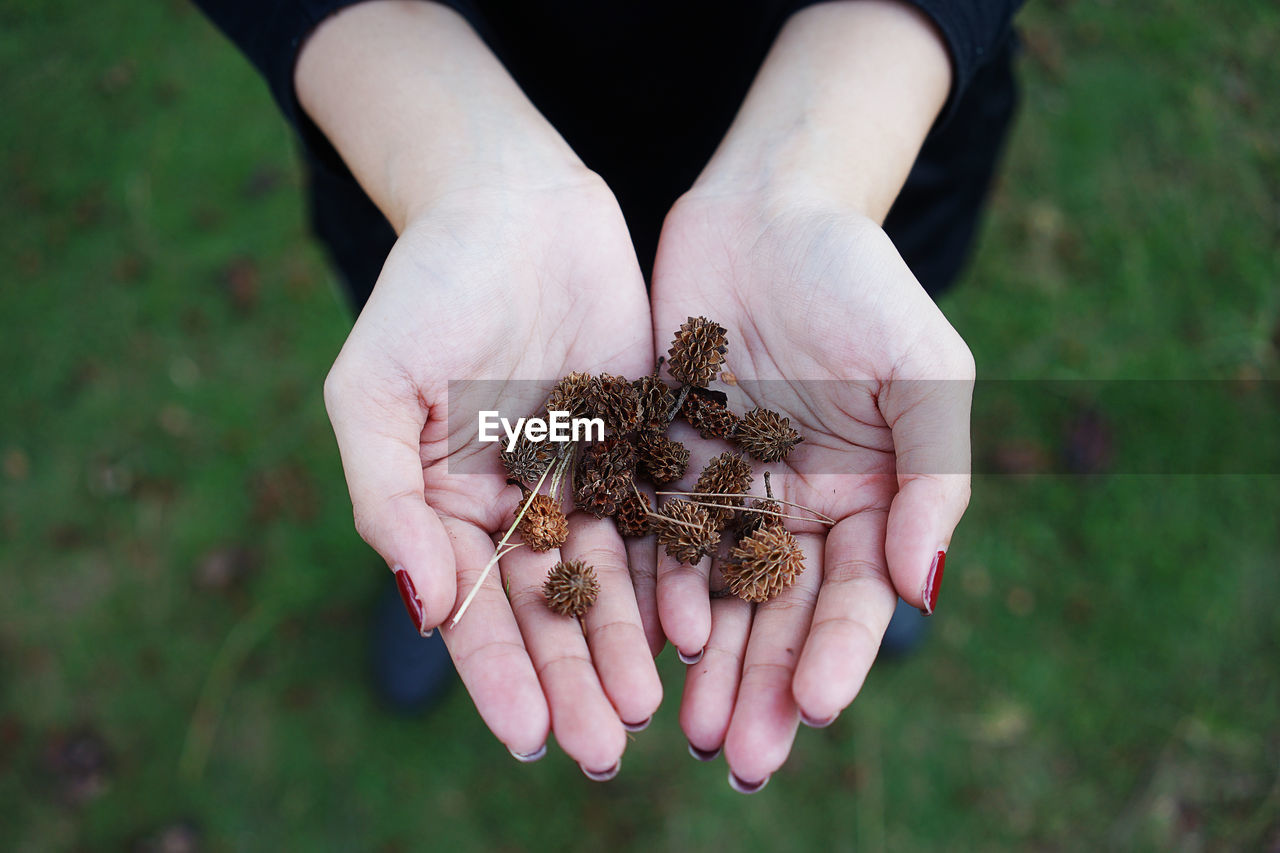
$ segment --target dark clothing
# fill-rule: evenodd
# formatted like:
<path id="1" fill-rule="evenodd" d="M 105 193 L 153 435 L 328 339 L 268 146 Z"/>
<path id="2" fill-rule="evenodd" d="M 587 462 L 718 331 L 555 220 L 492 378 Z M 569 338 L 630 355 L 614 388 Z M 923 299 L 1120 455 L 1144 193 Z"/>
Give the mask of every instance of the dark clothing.
<path id="1" fill-rule="evenodd" d="M 600 174 L 618 198 L 647 278 L 663 218 L 679 195 L 689 188 L 727 130 L 769 48 L 789 14 L 812 3 L 808 0 L 653 0 L 649 2 L 449 0 L 486 41 L 533 102 L 566 139 L 587 166 Z M 949 48 L 954 72 L 952 93 L 884 227 L 925 287 L 936 294 L 955 279 L 965 260 L 1015 103 L 1011 61 L 1014 43 L 1010 20 L 1022 0 L 909 0 L 935 21 Z M 345 278 L 357 307 L 363 304 L 395 239 L 391 228 L 349 174 L 338 155 L 298 107 L 292 80 L 297 53 L 309 32 L 330 13 L 357 0 L 195 0 L 263 72 L 275 98 L 303 140 L 313 224 Z"/>

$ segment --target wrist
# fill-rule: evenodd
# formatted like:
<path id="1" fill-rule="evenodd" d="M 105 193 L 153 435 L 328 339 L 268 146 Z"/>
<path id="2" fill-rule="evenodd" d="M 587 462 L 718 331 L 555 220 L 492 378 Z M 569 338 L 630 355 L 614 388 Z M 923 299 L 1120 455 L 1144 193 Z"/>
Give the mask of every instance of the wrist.
<path id="1" fill-rule="evenodd" d="M 696 194 L 711 196 L 746 193 L 758 199 L 832 206 L 862 213 L 882 223 L 948 94 L 951 83 L 951 65 L 939 31 L 917 9 L 891 0 L 845 0 L 813 6 L 791 17 L 780 34 L 733 125 L 694 187 Z"/>

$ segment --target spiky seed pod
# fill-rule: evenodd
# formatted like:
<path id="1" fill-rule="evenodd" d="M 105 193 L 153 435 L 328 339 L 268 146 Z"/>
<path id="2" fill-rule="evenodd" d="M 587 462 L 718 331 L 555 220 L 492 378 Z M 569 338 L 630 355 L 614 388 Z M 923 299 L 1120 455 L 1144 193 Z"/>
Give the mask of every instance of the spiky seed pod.
<path id="1" fill-rule="evenodd" d="M 706 508 L 683 500 L 672 500 L 664 504 L 659 515 L 650 519 L 651 530 L 655 533 L 659 544 L 663 545 L 668 555 L 686 564 L 694 565 L 719 545 L 720 531 L 712 521 Z"/>
<path id="2" fill-rule="evenodd" d="M 500 459 L 508 475 L 510 481 L 530 485 L 536 483 L 553 461 L 556 454 L 556 445 L 548 441 L 532 442 L 522 431 L 510 453 L 505 449 L 500 452 Z"/>
<path id="3" fill-rule="evenodd" d="M 638 460 L 636 447 L 627 439 L 619 436 L 609 436 L 601 441 L 592 443 L 584 449 L 578 463 L 579 471 L 597 471 L 606 476 L 621 475 L 631 476 L 635 468 Z"/>
<path id="4" fill-rule="evenodd" d="M 743 511 L 738 513 L 738 529 L 740 537 L 749 536 L 761 527 L 770 524 L 780 524 L 781 520 L 776 516 L 755 512 Z M 776 501 L 768 499 L 759 499 L 749 502 L 747 509 L 760 509 L 769 512 L 782 512 L 782 505 Z"/>
<path id="5" fill-rule="evenodd" d="M 651 510 L 651 505 L 647 496 L 642 493 L 638 493 L 633 490 L 618 505 L 615 522 L 620 534 L 625 537 L 643 537 L 649 533 L 649 519 L 648 515 Z"/>
<path id="6" fill-rule="evenodd" d="M 575 507 L 598 518 L 614 516 L 617 512 L 619 502 L 624 500 L 631 490 L 634 482 L 631 476 L 626 474 L 607 474 L 597 471 L 592 471 L 575 478 L 574 491 L 573 495 Z"/>
<path id="7" fill-rule="evenodd" d="M 590 415 L 602 418 L 607 429 L 613 433 L 624 434 L 635 430 L 639 422 L 640 410 L 639 392 L 626 378 L 607 374 L 592 377 L 588 392 L 587 410 Z"/>
<path id="8" fill-rule="evenodd" d="M 675 404 L 675 394 L 668 385 L 656 376 L 650 375 L 637 380 L 633 384 L 636 389 L 639 402 L 639 429 L 644 432 L 661 433 L 667 429 L 672 408 Z"/>
<path id="9" fill-rule="evenodd" d="M 690 456 L 689 450 L 682 444 L 660 434 L 642 433 L 638 439 L 636 445 L 639 457 L 638 473 L 657 486 L 677 480 L 684 476 Z"/>
<path id="10" fill-rule="evenodd" d="M 719 401 L 693 392 L 689 394 L 682 405 L 680 415 L 705 439 L 716 438 L 729 439 L 738 423 L 738 417 L 729 410 L 725 404 Z"/>
<path id="11" fill-rule="evenodd" d="M 728 587 L 735 595 L 747 601 L 760 603 L 772 599 L 792 584 L 803 569 L 803 553 L 794 536 L 780 524 L 766 524 L 742 539 L 730 552 L 728 560 L 721 566 L 723 576 Z"/>
<path id="12" fill-rule="evenodd" d="M 585 415 L 589 408 L 592 377 L 585 372 L 572 372 L 559 380 L 553 387 L 546 401 L 547 412 L 560 411 L 568 412 L 571 418 Z"/>
<path id="13" fill-rule="evenodd" d="M 540 494 L 533 497 L 520 522 L 517 529 L 527 545 L 535 552 L 543 552 L 563 545 L 567 538 L 568 532 L 567 520 L 557 501 L 546 495 Z"/>
<path id="14" fill-rule="evenodd" d="M 751 464 L 738 454 L 726 451 L 713 459 L 701 473 L 693 491 L 707 495 L 720 493 L 745 494 L 752 484 Z M 723 508 L 709 509 L 713 523 L 720 529 L 724 529 L 734 517 L 736 508 L 744 505 L 744 497 L 699 497 L 701 501 L 716 504 Z"/>
<path id="15" fill-rule="evenodd" d="M 723 327 L 703 317 L 689 317 L 676 333 L 669 352 L 668 371 L 673 378 L 688 385 L 706 387 L 718 374 L 727 350 L 727 332 Z"/>
<path id="16" fill-rule="evenodd" d="M 599 584 L 593 567 L 581 560 L 561 561 L 553 566 L 544 585 L 544 593 L 549 608 L 557 614 L 576 617 L 582 617 L 595 602 L 599 592 Z"/>
<path id="17" fill-rule="evenodd" d="M 756 407 L 744 414 L 740 419 L 732 435 L 732 441 L 754 458 L 764 462 L 776 462 L 784 460 L 796 445 L 804 439 L 790 425 L 789 419 L 772 410 Z"/>

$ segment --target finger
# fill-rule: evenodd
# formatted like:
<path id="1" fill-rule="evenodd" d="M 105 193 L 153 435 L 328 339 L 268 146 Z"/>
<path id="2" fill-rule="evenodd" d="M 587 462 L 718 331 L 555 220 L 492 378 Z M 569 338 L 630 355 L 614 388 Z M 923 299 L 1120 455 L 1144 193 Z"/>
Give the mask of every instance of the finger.
<path id="1" fill-rule="evenodd" d="M 676 648 L 681 661 L 687 664 L 696 663 L 702 656 L 711 631 L 711 613 L 708 592 L 708 577 L 710 558 L 705 558 L 692 567 L 666 554 L 665 549 L 659 548 L 657 559 L 657 606 L 663 633 Z"/>
<path id="2" fill-rule="evenodd" d="M 550 727 L 550 715 L 547 703 L 511 608 L 502 589 L 499 573 L 492 571 L 461 620 L 452 628 L 444 621 L 440 629 L 461 678 L 485 723 L 499 740 L 518 758 L 537 755 L 543 750 Z M 444 523 L 456 557 L 459 587 L 469 593 L 493 552 L 493 544 L 488 534 L 474 525 L 447 518 Z"/>
<path id="3" fill-rule="evenodd" d="M 753 605 L 739 598 L 730 596 L 712 600 L 710 605 L 712 624 L 710 635 L 702 659 L 687 669 L 680 711 L 680 725 L 689 742 L 691 753 L 701 760 L 709 760 L 721 751 L 732 716 L 752 621 Z"/>
<path id="4" fill-rule="evenodd" d="M 818 727 L 829 724 L 857 695 L 873 662 L 898 600 L 886 570 L 883 548 L 886 514 L 883 510 L 867 510 L 843 520 L 828 534 L 825 547 L 824 573 L 810 630 L 793 679 L 793 694 L 805 722 Z"/>
<path id="5" fill-rule="evenodd" d="M 745 655 L 740 686 L 724 747 L 733 786 L 744 794 L 758 790 L 785 761 L 790 751 L 799 722 L 798 711 L 792 692 L 792 680 L 810 624 L 822 575 L 823 537 L 817 534 L 803 534 L 795 536 L 804 553 L 805 568 L 793 584 L 777 597 L 757 606 Z"/>
<path id="6" fill-rule="evenodd" d="M 582 618 L 592 661 L 605 692 L 626 728 L 638 729 L 647 723 L 662 701 L 662 688 L 641 620 L 628 567 L 626 550 L 614 524 L 610 519 L 596 519 L 584 513 L 576 513 L 570 517 L 569 537 L 560 550 L 564 560 L 582 560 L 594 567 L 600 588 L 596 602 Z"/>
<path id="7" fill-rule="evenodd" d="M 455 554 L 440 518 L 425 502 L 420 437 L 428 412 L 419 404 L 416 390 L 407 387 L 379 393 L 347 376 L 346 369 L 335 366 L 325 383 L 325 402 L 338 444 L 352 502 L 357 533 L 396 571 L 405 602 L 421 633 L 438 626 L 453 610 L 456 594 Z"/>
<path id="8" fill-rule="evenodd" d="M 526 548 L 518 548 L 501 558 L 501 565 L 512 608 L 550 709 L 552 729 L 561 748 L 594 778 L 608 778 L 615 772 L 625 746 L 625 731 L 617 713 L 607 697 L 596 672 L 582 627 L 576 618 L 556 614 L 547 607 L 543 589 L 549 570 L 562 557 L 557 549 L 539 555 Z"/>
<path id="9" fill-rule="evenodd" d="M 655 658 L 666 646 L 666 637 L 663 632 L 658 612 L 656 570 L 657 551 L 656 536 L 651 535 L 637 538 L 628 537 L 624 540 L 633 587 L 642 625 L 651 655 Z M 650 487 L 640 487 L 649 499 L 651 505 L 656 505 L 655 497 Z"/>
<path id="10" fill-rule="evenodd" d="M 927 614 L 936 608 L 948 547 L 956 527 L 968 504 L 970 493 L 970 417 L 973 382 L 972 359 L 962 341 L 957 343 L 955 352 L 936 357 L 931 364 L 904 367 L 909 375 L 954 378 L 895 379 L 880 397 L 881 410 L 892 429 L 897 466 L 898 492 L 892 503 L 887 528 L 885 550 L 889 571 L 898 595 Z"/>

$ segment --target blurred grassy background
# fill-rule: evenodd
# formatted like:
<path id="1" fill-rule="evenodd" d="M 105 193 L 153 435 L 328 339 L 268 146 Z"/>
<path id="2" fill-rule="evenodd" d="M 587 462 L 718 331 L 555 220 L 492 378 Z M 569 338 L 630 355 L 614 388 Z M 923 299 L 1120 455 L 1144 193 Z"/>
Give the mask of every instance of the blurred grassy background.
<path id="1" fill-rule="evenodd" d="M 426 721 L 388 719 L 364 690 L 364 614 L 383 575 L 356 535 L 318 389 L 350 323 L 323 262 L 304 232 L 289 135 L 248 65 L 185 3 L 112 4 L 0 1 L 0 254 L 8 275 L 0 306 L 0 846 L 15 849 L 555 849 L 578 846 L 647 849 L 1276 849 L 1280 844 L 1280 603 L 1277 477 L 1030 476 L 1063 449 L 1042 438 L 997 437 L 1003 476 L 979 477 L 924 654 L 873 670 L 860 700 L 829 730 L 800 732 L 793 757 L 761 796 L 741 798 L 726 787 L 723 766 L 690 760 L 676 724 L 680 666 L 663 653 L 668 697 L 652 729 L 635 736 L 618 780 L 595 786 L 558 752 L 535 766 L 518 766 L 488 734 L 461 690 Z M 1274 378 L 1280 375 L 1280 99 L 1280 8 L 1262 0 L 1207 7 L 1179 2 L 1034 5 L 1023 14 L 1025 107 L 974 270 L 945 305 L 989 378 Z"/>

